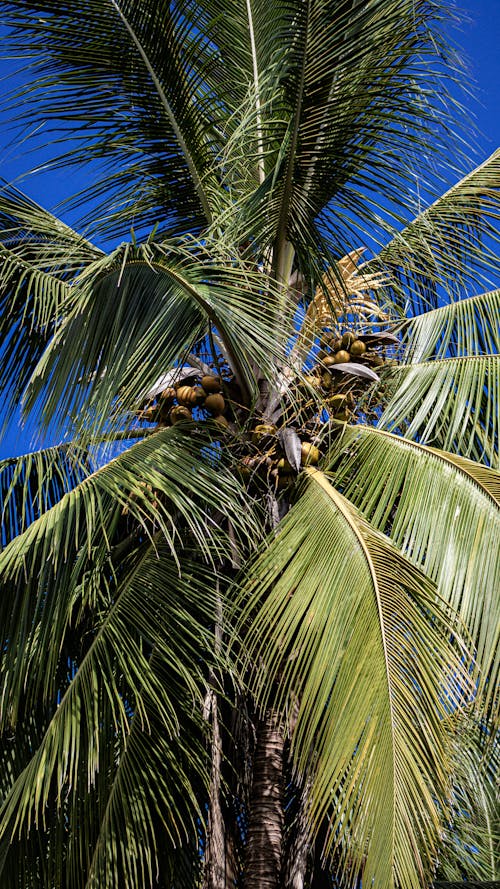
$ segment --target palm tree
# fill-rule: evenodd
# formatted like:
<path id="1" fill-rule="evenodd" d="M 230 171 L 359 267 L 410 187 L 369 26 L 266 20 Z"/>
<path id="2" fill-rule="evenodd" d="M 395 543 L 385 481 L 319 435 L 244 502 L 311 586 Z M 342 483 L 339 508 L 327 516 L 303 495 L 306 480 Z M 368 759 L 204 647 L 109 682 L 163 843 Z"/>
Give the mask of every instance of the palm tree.
<path id="1" fill-rule="evenodd" d="M 494 775 L 498 760 L 500 478 L 498 440 L 500 290 L 483 290 L 497 263 L 494 252 L 500 170 L 498 152 L 432 203 L 450 127 L 442 109 L 453 106 L 442 71 L 460 65 L 439 34 L 447 10 L 425 0 L 153 0 L 93 0 L 77 5 L 55 0 L 0 0 L 6 51 L 26 60 L 28 84 L 15 101 L 36 122 L 52 121 L 54 145 L 70 136 L 56 164 L 94 163 L 91 207 L 79 233 L 9 185 L 0 194 L 1 385 L 7 420 L 20 402 L 46 438 L 63 442 L 0 463 L 3 514 L 1 555 L 0 882 L 5 889 L 97 889 L 358 886 L 414 888 L 441 879 L 495 879 Z M 411 222 L 416 166 L 428 205 Z M 365 262 L 359 245 L 382 243 Z"/>

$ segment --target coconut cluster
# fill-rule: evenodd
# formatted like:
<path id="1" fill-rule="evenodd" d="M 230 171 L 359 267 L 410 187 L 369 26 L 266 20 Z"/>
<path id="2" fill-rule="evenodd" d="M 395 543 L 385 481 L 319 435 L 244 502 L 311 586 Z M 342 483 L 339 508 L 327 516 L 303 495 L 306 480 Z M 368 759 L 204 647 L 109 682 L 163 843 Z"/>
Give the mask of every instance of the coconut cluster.
<path id="1" fill-rule="evenodd" d="M 287 458 L 285 450 L 280 441 L 278 428 L 273 424 L 261 423 L 255 426 L 251 433 L 250 439 L 247 445 L 249 453 L 242 457 L 238 466 L 239 474 L 246 483 L 258 487 L 263 483 L 272 484 L 278 491 L 291 485 L 297 476 L 297 467 L 293 467 Z M 316 465 L 319 461 L 321 455 L 318 447 L 309 440 L 300 440 L 300 466 Z"/>
<path id="2" fill-rule="evenodd" d="M 150 400 L 141 410 L 138 415 L 140 420 L 150 423 L 156 423 L 160 426 L 169 426 L 188 421 L 212 418 L 222 427 L 227 427 L 228 423 L 226 416 L 231 406 L 222 393 L 223 385 L 221 377 L 215 374 L 206 374 L 202 376 L 189 378 L 195 380 L 194 384 L 187 384 L 184 380 L 164 390 L 155 398 Z"/>
<path id="3" fill-rule="evenodd" d="M 184 423 L 210 421 L 218 427 L 227 447 L 232 451 L 241 477 L 249 487 L 274 485 L 275 491 L 292 485 L 300 466 L 317 465 L 321 455 L 317 443 L 322 439 L 325 421 L 329 415 L 332 419 L 345 422 L 352 419 L 356 412 L 367 414 L 368 409 L 364 400 L 367 392 L 377 380 L 379 371 L 385 366 L 397 363 L 390 354 L 399 340 L 388 332 L 363 334 L 348 330 L 341 334 L 325 330 L 322 335 L 315 363 L 308 375 L 298 378 L 292 386 L 276 425 L 263 420 L 250 427 L 248 409 L 242 403 L 241 393 L 229 367 L 214 367 L 214 373 L 200 374 L 195 370 L 142 405 L 137 417 L 143 422 L 154 423 L 161 427 Z M 371 370 L 361 372 L 361 364 Z"/>
<path id="4" fill-rule="evenodd" d="M 305 385 L 320 391 L 329 414 L 336 420 L 345 421 L 351 419 L 367 390 L 372 384 L 374 379 L 359 374 L 354 367 L 349 372 L 349 365 L 363 365 L 370 368 L 376 373 L 386 366 L 397 364 L 396 360 L 389 355 L 397 341 L 396 337 L 386 333 L 359 334 L 349 330 L 341 334 L 326 332 L 322 336 L 314 367 L 304 379 Z"/>

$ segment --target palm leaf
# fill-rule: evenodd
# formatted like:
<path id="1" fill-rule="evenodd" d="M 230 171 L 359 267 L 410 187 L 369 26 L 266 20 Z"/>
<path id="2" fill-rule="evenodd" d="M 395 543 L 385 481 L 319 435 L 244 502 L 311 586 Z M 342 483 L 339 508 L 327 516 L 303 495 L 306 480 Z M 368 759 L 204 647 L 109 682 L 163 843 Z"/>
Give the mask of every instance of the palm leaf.
<path id="1" fill-rule="evenodd" d="M 438 307 L 440 298 L 452 302 L 465 294 L 470 284 L 484 284 L 486 274 L 498 269 L 498 258 L 494 247 L 498 240 L 496 226 L 498 218 L 498 180 L 500 169 L 500 150 L 496 150 L 488 159 L 457 183 L 400 232 L 383 248 L 374 264 L 377 269 L 381 267 L 401 282 L 412 315 Z M 393 294 L 398 298 L 397 288 Z"/>
<path id="2" fill-rule="evenodd" d="M 12 187 L 4 187 L 0 191 L 0 334 L 3 344 L 0 358 L 0 391 L 4 400 L 5 419 L 9 420 L 36 365 L 59 320 L 63 303 L 69 298 L 69 282 L 76 272 L 98 256 L 100 252 L 58 219 L 38 206 Z"/>
<path id="3" fill-rule="evenodd" d="M 429 9 L 422 4 L 395 3 L 390 0 L 371 0 L 365 4 L 339 3 L 334 10 L 328 2 L 276 5 L 252 4 L 253 22 L 259 33 L 267 26 L 267 41 L 272 33 L 281 49 L 275 80 L 282 86 L 273 103 L 275 125 L 263 110 L 264 183 L 243 206 L 253 236 L 259 226 L 275 247 L 274 266 L 278 281 L 283 276 L 288 245 L 292 244 L 304 268 L 309 267 L 307 252 L 314 242 L 314 256 L 327 230 L 333 254 L 343 256 L 352 248 L 353 230 L 361 242 L 371 223 L 381 226 L 379 209 L 366 193 L 381 191 L 398 207 L 405 202 L 411 172 L 401 156 L 401 135 L 394 121 L 404 119 L 408 126 L 405 136 L 406 153 L 409 140 L 417 149 L 440 138 L 432 122 L 437 115 L 430 97 L 421 104 L 416 115 L 424 124 L 417 130 L 411 123 L 417 99 L 411 78 L 419 76 L 418 66 L 436 52 L 437 44 L 428 40 Z M 259 71 L 264 70 L 267 42 L 259 59 Z M 320 227 L 315 224 L 319 214 L 327 208 Z"/>
<path id="4" fill-rule="evenodd" d="M 341 859 L 340 880 L 354 887 L 359 877 L 374 885 L 417 887 L 431 873 L 439 829 L 438 803 L 446 809 L 448 775 L 443 718 L 470 686 L 452 643 L 452 619 L 436 602 L 435 585 L 398 552 L 387 539 L 370 527 L 318 470 L 307 470 L 306 488 L 280 526 L 278 534 L 249 569 L 243 585 L 243 606 L 239 624 L 252 666 L 250 685 L 263 707 L 271 701 L 281 709 L 296 702 L 297 721 L 291 745 L 298 774 L 311 774 L 310 817 L 316 827 L 323 816 L 328 818 L 327 847 Z"/>
<path id="5" fill-rule="evenodd" d="M 204 654 L 209 658 L 209 638 L 204 631 L 213 611 L 210 577 L 187 557 L 184 561 L 182 578 L 166 544 L 158 540 L 156 546 L 147 543 L 116 589 L 107 611 L 95 616 L 94 629 L 88 645 L 51 718 L 44 735 L 21 774 L 17 776 L 4 801 L 1 814 L 2 835 L 12 838 L 44 823 L 41 814 L 48 803 L 55 802 L 59 818 L 69 817 L 79 835 L 70 838 L 69 874 L 78 875 L 76 885 L 117 887 L 121 885 L 151 884 L 160 829 L 172 849 L 193 830 L 197 811 L 195 784 L 206 780 L 206 766 L 201 741 Z M 85 883 L 79 871 L 93 845 L 93 856 Z M 113 724 L 115 754 L 110 756 L 108 731 Z M 94 802 L 81 809 L 86 787 Z"/>
<path id="6" fill-rule="evenodd" d="M 439 359 L 449 357 L 463 357 L 469 355 L 496 354 L 500 351 L 500 335 L 498 327 L 498 321 L 500 310 L 500 291 L 495 290 L 467 299 L 463 299 L 424 313 L 408 320 L 402 327 L 404 338 L 404 362 L 410 364 L 418 363 L 431 359 Z"/>
<path id="7" fill-rule="evenodd" d="M 492 882 L 498 881 L 499 873 L 498 869 L 500 838 L 498 786 L 497 779 L 500 762 L 500 751 L 494 728 L 477 723 L 466 713 L 456 718 L 458 725 L 452 752 L 453 775 L 452 818 L 443 835 L 443 846 L 439 856 L 439 878 L 448 881 L 462 881 L 465 874 L 469 881 Z M 492 743 L 485 745 L 485 736 L 491 731 Z"/>
<path id="8" fill-rule="evenodd" d="M 149 0 L 92 0 L 77 18 L 54 2 L 1 3 L 2 24 L 9 29 L 4 40 L 16 57 L 29 58 L 32 71 L 30 86 L 10 99 L 15 108 L 30 103 L 29 119 L 37 121 L 54 120 L 56 133 L 73 137 L 71 146 L 56 162 L 65 164 L 87 162 L 92 156 L 106 173 L 91 191 L 95 199 L 107 190 L 107 201 L 101 206 L 103 228 L 122 235 L 132 222 L 140 227 L 155 224 L 160 216 L 171 229 L 198 231 L 211 215 L 211 172 L 214 165 L 213 121 L 222 118 L 221 105 L 209 91 L 207 75 L 214 58 L 185 14 L 185 3 L 154 3 Z M 54 93 L 54 77 L 60 86 Z"/>
<path id="9" fill-rule="evenodd" d="M 28 412 L 38 407 L 46 427 L 53 420 L 63 429 L 68 416 L 75 418 L 80 413 L 79 427 L 88 425 L 90 416 L 94 431 L 99 432 L 113 414 L 119 429 L 162 375 L 182 358 L 211 325 L 218 331 L 229 360 L 248 399 L 255 399 L 258 390 L 255 375 L 255 362 L 269 378 L 274 377 L 276 358 L 284 359 L 287 320 L 285 311 L 278 320 L 286 329 L 279 333 L 273 309 L 275 298 L 262 275 L 226 262 L 208 261 L 200 244 L 201 257 L 173 245 L 147 245 L 140 246 L 125 245 L 87 269 L 73 285 L 70 306 L 67 316 L 33 374 L 26 404 Z"/>
<path id="10" fill-rule="evenodd" d="M 243 491 L 225 467 L 223 456 L 205 434 L 192 437 L 174 428 L 165 429 L 133 446 L 81 482 L 8 544 L 0 556 L 1 601 L 0 610 L 0 630 L 3 648 L 2 675 L 3 695 L 2 724 L 15 723 L 20 706 L 41 700 L 51 701 L 57 693 L 57 664 L 61 648 L 72 627 L 89 612 L 105 611 L 113 597 L 113 585 L 120 579 L 124 561 L 140 540 L 161 533 L 174 556 L 178 556 L 189 542 L 196 542 L 201 557 L 208 561 L 220 560 L 220 549 L 227 545 L 223 522 L 231 517 L 235 545 L 248 532 L 255 538 L 257 529 L 243 498 Z M 212 513 L 214 509 L 220 519 L 215 523 Z M 31 683 L 26 689 L 25 680 L 29 674 Z"/>
<path id="11" fill-rule="evenodd" d="M 400 429 L 406 438 L 454 452 L 495 467 L 499 467 L 499 426 L 498 405 L 500 401 L 499 385 L 500 379 L 500 357 L 487 355 L 442 359 L 428 362 L 390 368 L 385 377 L 390 396 L 379 423 L 381 429 Z"/>
<path id="12" fill-rule="evenodd" d="M 16 458 L 10 458 L 0 461 L 0 501 L 2 508 L 2 548 L 19 534 L 23 533 L 29 525 L 49 509 L 92 472 L 93 464 L 88 454 L 79 454 L 76 449 L 72 450 L 67 444 L 32 452 Z"/>
<path id="13" fill-rule="evenodd" d="M 494 705 L 500 672 L 499 646 L 500 620 L 500 473 L 455 455 L 435 450 L 370 427 L 346 427 L 333 444 L 329 459 L 335 483 L 372 525 L 389 536 L 396 546 L 434 581 L 440 594 L 461 617 L 473 640 L 480 677 L 478 692 L 482 707 Z"/>

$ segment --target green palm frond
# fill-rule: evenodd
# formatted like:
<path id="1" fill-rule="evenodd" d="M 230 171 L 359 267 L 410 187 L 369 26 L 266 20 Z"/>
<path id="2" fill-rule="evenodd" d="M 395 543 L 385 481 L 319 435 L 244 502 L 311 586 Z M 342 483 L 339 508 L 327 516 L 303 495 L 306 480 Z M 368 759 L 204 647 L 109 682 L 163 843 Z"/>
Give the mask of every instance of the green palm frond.
<path id="1" fill-rule="evenodd" d="M 62 445 L 31 452 L 16 458 L 10 458 L 0 461 L 0 496 L 2 537 L 0 543 L 2 548 L 16 536 L 23 533 L 29 525 L 50 508 L 92 472 L 93 464 L 89 454 L 82 454 L 66 445 Z"/>
<path id="2" fill-rule="evenodd" d="M 500 765 L 500 747 L 494 729 L 486 724 L 478 724 L 466 713 L 456 718 L 456 740 L 452 747 L 452 770 L 454 784 L 452 798 L 452 821 L 447 824 L 443 836 L 443 845 L 439 855 L 439 878 L 448 881 L 462 881 L 465 873 L 468 880 L 489 881 L 495 882 L 499 880 L 500 840 L 498 777 Z M 484 743 L 490 731 L 490 743 Z"/>
<path id="3" fill-rule="evenodd" d="M 292 325 L 285 308 L 276 322 L 276 298 L 267 279 L 236 264 L 191 256 L 174 245 L 147 245 L 122 245 L 108 257 L 88 267 L 73 284 L 67 316 L 33 373 L 26 401 L 26 410 L 40 409 L 42 421 L 47 425 L 55 420 L 63 429 L 69 419 L 80 414 L 79 425 L 84 427 L 91 421 L 95 431 L 105 427 L 114 412 L 118 428 L 123 425 L 158 380 L 187 354 L 193 343 L 205 336 L 210 324 L 219 334 L 228 359 L 248 400 L 254 400 L 258 393 L 255 364 L 268 379 L 276 376 L 276 362 L 285 358 L 286 332 Z"/>
<path id="4" fill-rule="evenodd" d="M 500 335 L 498 322 L 500 315 L 500 290 L 495 290 L 479 295 L 448 304 L 414 317 L 403 324 L 402 329 L 405 348 L 403 354 L 404 363 L 412 364 L 434 359 L 472 355 L 496 354 L 500 353 Z"/>
<path id="5" fill-rule="evenodd" d="M 185 2 L 161 3 L 144 0 L 91 0 L 78 17 L 55 2 L 24 2 L 2 3 L 2 23 L 8 30 L 3 42 L 16 57 L 28 59 L 33 71 L 30 88 L 15 95 L 11 102 L 16 106 L 30 104 L 30 121 L 57 120 L 56 135 L 73 135 L 71 146 L 58 161 L 63 164 L 103 160 L 104 177 L 90 190 L 95 198 L 108 194 L 101 208 L 103 228 L 122 235 L 131 225 L 153 226 L 161 216 L 171 230 L 197 231 L 211 218 L 211 183 L 217 152 L 214 124 L 225 116 L 220 95 L 215 96 L 208 80 L 211 68 L 220 67 L 210 42 L 201 40 L 199 28 L 188 20 Z M 54 76 L 60 83 L 56 95 L 53 91 Z"/>
<path id="6" fill-rule="evenodd" d="M 57 663 L 62 645 L 72 626 L 88 613 L 106 609 L 113 597 L 113 586 L 120 578 L 128 555 L 141 541 L 161 533 L 174 557 L 180 558 L 185 546 L 197 544 L 201 559 L 212 564 L 220 560 L 219 552 L 228 538 L 224 523 L 230 518 L 236 547 L 244 534 L 258 540 L 258 530 L 239 485 L 225 467 L 223 457 L 205 433 L 191 436 L 174 428 L 162 430 L 128 449 L 84 480 L 10 542 L 0 555 L 1 586 L 0 629 L 3 649 L 2 676 L 3 692 L 2 723 L 15 722 L 22 702 L 53 699 L 57 692 Z M 25 688 L 28 675 L 31 683 Z"/>
<path id="7" fill-rule="evenodd" d="M 500 466 L 499 453 L 500 355 L 487 355 L 443 359 L 421 363 L 390 368 L 384 377 L 390 397 L 379 422 L 380 428 L 388 430 L 399 429 L 406 438 L 463 455 L 496 468 Z"/>
<path id="8" fill-rule="evenodd" d="M 435 450 L 370 427 L 358 426 L 345 429 L 333 444 L 328 461 L 335 484 L 356 505 L 371 524 L 389 536 L 398 548 L 436 583 L 439 593 L 461 617 L 473 640 L 480 677 L 477 695 L 484 696 L 486 709 L 494 703 L 500 676 L 499 644 L 500 640 L 500 473 L 455 455 Z"/>
<path id="9" fill-rule="evenodd" d="M 439 142 L 431 96 L 417 95 L 414 83 L 431 56 L 438 53 L 438 42 L 431 44 L 425 19 L 430 10 L 422 4 L 372 0 L 363 4 L 298 3 L 273 6 L 257 3 L 251 4 L 257 30 L 276 34 L 276 44 L 281 47 L 276 80 L 283 87 L 271 106 L 277 119 L 281 113 L 281 127 L 267 118 L 265 88 L 262 117 L 265 181 L 244 206 L 250 232 L 263 231 L 275 246 L 275 271 L 280 279 L 288 242 L 292 243 L 303 264 L 307 268 L 307 252 L 313 244 L 316 253 L 322 236 L 314 221 L 328 205 L 333 212 L 322 220 L 337 257 L 352 249 L 352 233 L 357 224 L 365 234 L 372 223 L 380 226 L 380 212 L 370 194 L 382 191 L 397 208 L 413 174 L 407 162 L 408 144 L 416 149 Z M 404 119 L 408 125 L 404 137 L 406 149 L 402 152 L 402 133 L 395 121 Z M 414 111 L 423 125 L 416 129 L 410 122 Z"/>
<path id="10" fill-rule="evenodd" d="M 205 629 L 213 612 L 213 577 L 188 557 L 183 560 L 182 577 L 166 543 L 145 544 L 117 587 L 107 609 L 94 615 L 92 629 L 79 660 L 41 739 L 2 802 L 1 834 L 20 844 L 30 829 L 44 829 L 44 808 L 55 804 L 58 819 L 70 818 L 72 829 L 67 862 L 59 861 L 73 875 L 71 885 L 112 886 L 151 884 L 160 834 L 171 850 L 193 832 L 197 815 L 196 785 L 207 781 L 202 729 L 203 668 L 209 659 L 210 636 Z M 110 746 L 108 731 L 114 725 L 114 741 Z M 134 852 L 127 846 L 133 837 Z"/>
<path id="11" fill-rule="evenodd" d="M 0 190 L 0 242 L 22 261 L 39 270 L 45 269 L 63 280 L 68 280 L 84 267 L 103 255 L 102 251 L 83 235 L 72 228 L 58 217 L 36 203 L 28 196 L 10 184 L 3 184 Z"/>
<path id="12" fill-rule="evenodd" d="M 61 316 L 62 308 L 69 295 L 69 282 L 74 275 L 101 253 L 97 249 L 54 216 L 36 205 L 20 192 L 10 186 L 0 189 L 0 336 L 2 343 L 0 358 L 0 392 L 3 398 L 5 419 L 9 420 L 33 370 L 41 356 Z"/>
<path id="13" fill-rule="evenodd" d="M 439 827 L 438 803 L 446 808 L 448 766 L 445 751 L 444 717 L 470 689 L 460 644 L 455 652 L 451 639 L 456 632 L 452 618 L 437 604 L 434 584 L 397 551 L 388 539 L 370 527 L 355 509 L 329 483 L 322 473 L 309 469 L 305 491 L 282 522 L 276 536 L 249 570 L 243 584 L 243 610 L 238 623 L 252 666 L 250 686 L 263 706 L 275 700 L 281 709 L 296 702 L 297 713 L 291 748 L 299 775 L 311 775 L 310 816 L 314 824 L 327 817 L 327 847 L 338 854 L 342 863 L 340 878 L 345 885 L 355 885 L 358 877 L 374 885 L 418 887 L 424 874 L 430 876 Z"/>
<path id="14" fill-rule="evenodd" d="M 383 267 L 405 286 L 399 298 L 407 301 L 412 315 L 438 307 L 440 295 L 451 302 L 467 293 L 467 286 L 490 282 L 486 276 L 499 268 L 495 247 L 498 243 L 498 185 L 500 169 L 500 149 L 421 213 L 382 250 L 374 264 Z"/>

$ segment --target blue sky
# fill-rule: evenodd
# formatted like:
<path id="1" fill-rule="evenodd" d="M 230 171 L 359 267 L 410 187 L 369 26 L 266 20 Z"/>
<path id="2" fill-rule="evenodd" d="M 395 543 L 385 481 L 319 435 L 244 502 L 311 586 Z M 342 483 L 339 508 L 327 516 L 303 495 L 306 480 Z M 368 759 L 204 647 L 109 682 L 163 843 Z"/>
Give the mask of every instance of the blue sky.
<path id="1" fill-rule="evenodd" d="M 453 36 L 461 46 L 475 83 L 476 100 L 470 99 L 468 110 L 475 120 L 479 132 L 472 154 L 471 167 L 478 163 L 500 146 L 500 54 L 498 47 L 500 36 L 500 0 L 469 0 L 468 5 L 461 3 L 467 17 Z M 0 112 L 0 178 L 9 181 L 15 181 L 20 188 L 41 204 L 52 210 L 65 198 L 76 192 L 86 179 L 79 181 L 74 169 L 69 176 L 62 171 L 39 171 L 23 177 L 27 170 L 42 166 L 47 156 L 42 150 L 28 152 L 28 146 L 13 142 L 6 115 Z M 10 431 L 0 444 L 0 458 L 15 453 L 20 453 L 30 448 L 27 436 Z M 12 82 L 12 66 L 0 61 L 0 89 L 7 90 Z M 82 177 L 89 176 L 88 172 L 82 171 Z M 67 221 L 73 222 L 74 218 L 67 216 Z"/>

